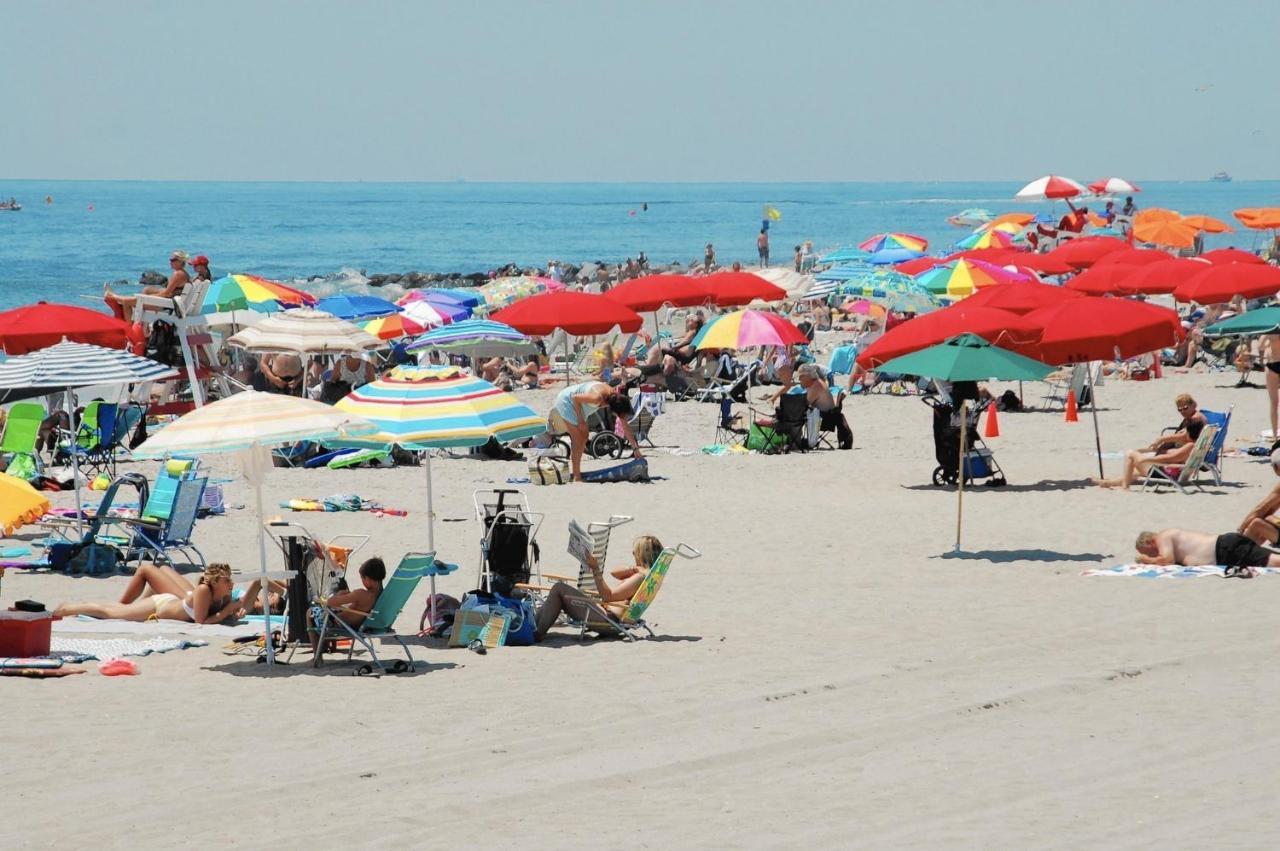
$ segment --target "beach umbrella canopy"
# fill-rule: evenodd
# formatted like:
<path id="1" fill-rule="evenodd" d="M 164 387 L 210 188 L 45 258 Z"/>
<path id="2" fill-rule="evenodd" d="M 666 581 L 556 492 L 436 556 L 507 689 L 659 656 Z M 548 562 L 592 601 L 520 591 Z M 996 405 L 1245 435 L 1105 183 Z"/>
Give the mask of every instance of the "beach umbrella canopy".
<path id="1" fill-rule="evenodd" d="M 63 340 L 122 349 L 128 342 L 129 324 L 104 313 L 81 307 L 39 301 L 34 304 L 0 312 L 0 348 L 10 355 L 21 355 L 51 346 Z"/>
<path id="2" fill-rule="evenodd" d="M 1087 268 L 1107 254 L 1116 251 L 1124 250 L 1130 247 L 1124 240 L 1107 236 L 1088 236 L 1072 239 L 1056 248 L 1047 255 L 1074 268 Z"/>
<path id="3" fill-rule="evenodd" d="M 901 249 L 921 253 L 925 252 L 928 247 L 928 240 L 923 237 L 907 233 L 890 232 L 877 234 L 857 245 L 860 250 L 873 254 L 888 249 Z"/>
<path id="4" fill-rule="evenodd" d="M 979 288 L 1028 280 L 1026 275 L 1009 271 L 1002 267 L 979 260 L 972 260 L 964 258 L 941 265 L 915 276 L 916 282 L 936 295 L 959 297 L 967 296 Z"/>
<path id="5" fill-rule="evenodd" d="M 1018 314 L 989 307 L 976 306 L 970 307 L 967 299 L 952 306 L 913 318 L 887 331 L 857 356 L 857 363 L 865 369 L 876 369 L 894 358 L 932 346 L 958 335 L 969 333 L 1009 346 L 1032 343 L 1037 335 Z M 1024 284 L 1006 286 L 1029 286 Z"/>
<path id="6" fill-rule="evenodd" d="M 275 312 L 284 307 L 313 306 L 318 300 L 311 294 L 259 276 L 241 273 L 227 275 L 210 283 L 199 309 L 200 314 L 208 314 L 249 309 L 261 312 Z"/>
<path id="7" fill-rule="evenodd" d="M 846 281 L 862 277 L 876 272 L 879 268 L 860 263 L 834 266 L 819 272 L 814 276 L 818 282 L 828 281 Z"/>
<path id="8" fill-rule="evenodd" d="M 439 287 L 425 287 L 411 290 L 395 302 L 399 306 L 403 306 L 413 301 L 423 300 L 432 301 L 447 300 L 471 308 L 479 307 L 485 304 L 484 296 L 477 290 L 469 290 Z"/>
<path id="9" fill-rule="evenodd" d="M 1258 265 L 1263 265 L 1267 262 L 1259 256 L 1250 252 L 1235 248 L 1223 248 L 1205 252 L 1198 258 L 1217 265 L 1232 263 L 1242 263 Z"/>
<path id="10" fill-rule="evenodd" d="M 976 231 L 963 239 L 957 242 L 956 246 L 961 249 L 1012 248 L 1014 244 L 1014 234 L 1001 228 L 993 228 L 989 229 Z"/>
<path id="11" fill-rule="evenodd" d="M 48 512 L 51 506 L 48 499 L 24 480 L 0 472 L 0 527 L 6 537 L 10 535 L 20 527 L 38 519 Z"/>
<path id="12" fill-rule="evenodd" d="M 1070 279 L 1064 286 L 1068 289 L 1087 295 L 1099 296 L 1124 293 L 1123 283 L 1132 273 L 1133 267 L 1118 265 L 1096 265 Z"/>
<path id="13" fill-rule="evenodd" d="M 948 223 L 958 226 L 966 226 L 973 227 L 989 223 L 995 217 L 991 211 L 984 208 L 968 208 L 947 218 Z"/>
<path id="14" fill-rule="evenodd" d="M 637 312 L 652 312 L 667 304 L 676 307 L 699 306 L 713 301 L 714 293 L 708 278 L 669 274 L 656 274 L 625 281 L 611 288 L 605 296 Z"/>
<path id="15" fill-rule="evenodd" d="M 489 308 L 497 308 L 506 306 L 533 295 L 547 292 L 549 279 L 533 276 L 508 276 L 496 278 L 479 288 Z"/>
<path id="16" fill-rule="evenodd" d="M 1137 185 L 1118 177 L 1107 177 L 1088 184 L 1088 189 L 1096 195 L 1109 195 L 1132 194 L 1142 191 Z"/>
<path id="17" fill-rule="evenodd" d="M 880 371 L 941 379 L 949 381 L 1016 380 L 1039 381 L 1055 370 L 1041 362 L 993 345 L 982 337 L 972 334 L 962 334 L 921 350 L 894 358 L 883 365 Z"/>
<path id="18" fill-rule="evenodd" d="M 1159 250 L 1136 248 L 1126 248 L 1121 250 L 1113 251 L 1105 255 L 1095 262 L 1094 267 L 1099 267 L 1111 265 L 1122 265 L 1133 267 L 1166 261 L 1171 258 L 1168 253 Z"/>
<path id="19" fill-rule="evenodd" d="M 527 355 L 537 351 L 537 347 L 530 338 L 511 326 L 490 320 L 470 319 L 433 329 L 406 347 L 408 351 L 441 351 L 462 353 L 472 358 Z"/>
<path id="20" fill-rule="evenodd" d="M 760 346 L 785 346 L 808 343 L 808 339 L 801 330 L 787 319 L 777 314 L 747 309 L 733 312 L 714 318 L 699 331 L 691 343 L 695 349 L 730 349 L 737 350 Z"/>
<path id="21" fill-rule="evenodd" d="M 271 315 L 258 324 L 240 331 L 226 340 L 228 345 L 255 352 L 277 352 L 305 354 L 327 354 L 347 352 L 365 352 L 384 347 L 384 343 L 350 322 L 310 308 L 297 308 Z"/>
<path id="22" fill-rule="evenodd" d="M 1235 210 L 1232 215 L 1247 228 L 1259 230 L 1271 230 L 1280 229 L 1280 207 L 1261 207 L 1259 208 L 1246 208 Z"/>
<path id="23" fill-rule="evenodd" d="M 1046 254 L 1023 254 L 1016 259 L 1007 261 L 1042 275 L 1057 276 L 1074 272 L 1075 268 L 1060 258 L 1053 256 L 1053 252 Z"/>
<path id="24" fill-rule="evenodd" d="M 1026 314 L 1038 309 L 1054 305 L 1081 297 L 1080 293 L 1059 286 L 1049 285 L 1034 281 L 1029 281 L 982 288 L 964 300 L 963 304 L 970 307 L 990 307 L 1017 314 Z"/>
<path id="25" fill-rule="evenodd" d="M 1148 264 L 1138 267 L 1128 267 L 1128 275 L 1122 280 L 1120 292 L 1127 294 L 1143 294 L 1147 295 L 1168 294 L 1211 266 L 1202 259 L 1175 258 L 1165 255 L 1165 259 L 1157 263 Z M 1091 271 L 1097 271 L 1103 267 L 1099 264 Z"/>
<path id="26" fill-rule="evenodd" d="M 788 298 L 793 299 L 803 296 L 815 282 L 814 275 L 796 272 L 792 269 L 781 266 L 776 266 L 757 270 L 753 273 L 761 278 L 782 288 L 786 293 Z"/>
<path id="27" fill-rule="evenodd" d="M 491 318 L 533 336 L 549 335 L 559 328 L 568 334 L 580 336 L 602 334 L 617 326 L 624 332 L 638 331 L 642 324 L 642 319 L 635 311 L 602 295 L 566 291 L 531 296 L 494 313 Z"/>
<path id="28" fill-rule="evenodd" d="M 865 315 L 874 318 L 883 319 L 887 312 L 883 306 L 865 299 L 859 299 L 847 302 L 841 306 L 841 309 L 847 313 L 857 315 Z"/>
<path id="29" fill-rule="evenodd" d="M 1212 234 L 1234 232 L 1233 228 L 1226 222 L 1211 216 L 1200 214 L 1184 216 L 1181 221 L 1185 224 L 1199 231 Z"/>
<path id="30" fill-rule="evenodd" d="M 410 303 L 400 308 L 401 312 L 413 322 L 423 329 L 437 327 L 467 318 L 470 314 L 470 309 L 460 305 L 443 301 L 419 300 Z"/>
<path id="31" fill-rule="evenodd" d="M 852 262 L 864 261 L 869 256 L 869 252 L 857 247 L 843 247 L 832 251 L 820 257 L 818 262 L 824 264 Z"/>
<path id="32" fill-rule="evenodd" d="M 307 399 L 248 390 L 206 405 L 180 417 L 133 450 L 134 457 L 159 458 L 171 455 L 196 455 L 238 451 L 242 473 L 255 490 L 260 571 L 254 578 L 261 580 L 263 609 L 267 612 L 267 580 L 282 577 L 267 571 L 267 565 L 262 488 L 266 473 L 273 467 L 270 447 L 301 441 L 327 442 L 374 432 L 376 427 L 332 406 Z M 271 618 L 264 618 L 264 634 L 268 663 L 274 662 L 273 643 L 270 639 Z"/>
<path id="33" fill-rule="evenodd" d="M 1057 199 L 1074 197 L 1084 193 L 1085 189 L 1080 183 L 1070 178 L 1050 174 L 1033 181 L 1017 192 L 1014 197 L 1020 200 L 1038 200 Z"/>
<path id="34" fill-rule="evenodd" d="M 942 305 L 937 297 L 922 286 L 912 277 L 895 271 L 876 268 L 838 286 L 838 291 L 845 295 L 864 298 L 878 302 L 890 310 L 903 313 L 926 313 Z"/>
<path id="35" fill-rule="evenodd" d="M 1143 302 L 1114 298 L 1083 297 L 1027 313 L 1025 319 L 1028 325 L 1041 329 L 1035 352 L 1038 359 L 1046 363 L 1062 364 L 1133 357 L 1178 344 L 1183 334 L 1178 314 L 1170 309 Z"/>
<path id="36" fill-rule="evenodd" d="M 978 228 L 979 230 L 1000 229 L 1009 229 L 1020 230 L 1036 220 L 1036 215 L 1026 212 L 1012 212 L 999 215 Z"/>
<path id="37" fill-rule="evenodd" d="M 170 379 L 179 375 L 174 368 L 123 350 L 65 340 L 50 346 L 0 362 L 0 390 L 31 391 L 25 398 L 90 386 L 127 384 Z M 6 401 L 15 401 L 16 396 L 6 396 Z"/>
<path id="38" fill-rule="evenodd" d="M 344 294 L 322 298 L 316 302 L 315 309 L 323 311 L 342 319 L 352 320 L 391 315 L 399 312 L 400 308 L 391 301 L 373 296 L 356 294 Z"/>
<path id="39" fill-rule="evenodd" d="M 1194 302 L 1204 305 L 1230 302 L 1234 297 L 1255 298 L 1273 296 L 1280 291 L 1280 268 L 1267 265 L 1243 264 L 1231 264 L 1215 265 L 1211 265 L 1176 288 L 1173 293 L 1176 300 L 1184 302 Z"/>
<path id="40" fill-rule="evenodd" d="M 715 304 L 726 307 L 744 305 L 758 299 L 767 302 L 781 300 L 787 297 L 786 291 L 753 273 L 728 271 L 715 273 L 702 279 L 712 293 Z"/>
<path id="41" fill-rule="evenodd" d="M 361 324 L 363 331 L 380 340 L 392 340 L 410 336 L 417 336 L 428 329 L 401 312 L 394 315 L 378 317 Z"/>
<path id="42" fill-rule="evenodd" d="M 895 264 L 921 258 L 923 253 L 915 250 L 899 248 L 888 248 L 869 254 L 866 263 L 879 266 Z"/>
<path id="43" fill-rule="evenodd" d="M 1159 222 L 1177 221 L 1182 218 L 1181 214 L 1177 211 L 1165 208 L 1153 207 L 1139 211 L 1133 218 L 1132 223 L 1135 226 L 1143 224 L 1151 224 Z"/>
<path id="44" fill-rule="evenodd" d="M 917 276 L 921 273 L 944 263 L 949 262 L 946 258 L 926 256 L 902 262 L 894 265 L 894 270 L 906 275 Z"/>
<path id="45" fill-rule="evenodd" d="M 1241 313 L 1207 327 L 1203 331 L 1204 335 L 1209 337 L 1226 336 L 1271 334 L 1280 332 L 1280 306 L 1271 306 Z"/>
<path id="46" fill-rule="evenodd" d="M 1174 248 L 1188 248 L 1194 245 L 1198 231 L 1181 219 L 1162 221 L 1134 222 L 1132 232 L 1135 239 L 1139 241 Z"/>

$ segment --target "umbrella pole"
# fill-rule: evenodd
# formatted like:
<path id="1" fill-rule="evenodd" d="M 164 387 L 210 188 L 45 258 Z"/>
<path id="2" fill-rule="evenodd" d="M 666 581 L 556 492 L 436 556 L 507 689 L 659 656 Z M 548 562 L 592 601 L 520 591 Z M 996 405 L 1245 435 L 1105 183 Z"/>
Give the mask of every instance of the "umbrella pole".
<path id="1" fill-rule="evenodd" d="M 430 448 L 423 451 L 424 464 L 426 471 L 427 517 L 427 534 L 428 550 L 433 560 L 432 571 L 430 575 L 431 593 L 429 603 L 431 631 L 434 635 L 434 627 L 436 620 L 436 573 L 434 567 L 435 554 L 434 535 L 434 518 L 433 489 L 430 456 Z"/>
<path id="2" fill-rule="evenodd" d="M 68 388 L 66 392 L 66 402 L 68 407 L 71 437 L 70 438 L 70 449 L 72 457 L 73 479 L 78 534 L 83 538 L 84 532 L 84 524 L 79 481 L 78 456 L 78 427 L 75 408 L 75 402 L 72 389 Z"/>
<path id="3" fill-rule="evenodd" d="M 564 345 L 565 361 L 565 375 L 566 387 L 571 383 L 570 373 L 569 344 L 568 335 L 566 332 Z"/>
<path id="4" fill-rule="evenodd" d="M 1098 464 L 1100 478 L 1105 478 L 1100 442 L 1100 435 L 1098 423 L 1096 403 L 1096 390 L 1093 383 L 1091 364 L 1086 371 L 1086 377 L 1088 385 L 1090 389 L 1090 406 L 1095 433 L 1095 442 Z"/>
<path id="5" fill-rule="evenodd" d="M 967 409 L 967 400 L 961 402 L 960 411 L 960 439 L 959 466 L 956 541 L 954 551 L 959 553 L 961 549 L 961 532 L 966 453 Z"/>
<path id="6" fill-rule="evenodd" d="M 271 636 L 271 612 L 269 604 L 269 591 L 267 575 L 267 556 L 265 536 L 262 485 L 259 477 L 255 489 L 258 546 L 260 558 L 260 591 L 261 603 L 264 615 L 264 642 L 267 664 L 272 666 L 275 660 L 273 642 Z"/>

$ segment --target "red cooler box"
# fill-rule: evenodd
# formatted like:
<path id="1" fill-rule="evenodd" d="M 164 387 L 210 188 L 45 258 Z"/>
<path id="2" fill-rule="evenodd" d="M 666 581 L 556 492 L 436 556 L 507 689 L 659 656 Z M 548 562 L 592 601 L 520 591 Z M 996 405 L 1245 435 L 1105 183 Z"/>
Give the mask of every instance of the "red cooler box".
<path id="1" fill-rule="evenodd" d="M 31 657 L 48 655 L 50 651 L 51 627 L 53 617 L 51 612 L 25 612 L 9 610 L 0 612 L 0 657 Z"/>

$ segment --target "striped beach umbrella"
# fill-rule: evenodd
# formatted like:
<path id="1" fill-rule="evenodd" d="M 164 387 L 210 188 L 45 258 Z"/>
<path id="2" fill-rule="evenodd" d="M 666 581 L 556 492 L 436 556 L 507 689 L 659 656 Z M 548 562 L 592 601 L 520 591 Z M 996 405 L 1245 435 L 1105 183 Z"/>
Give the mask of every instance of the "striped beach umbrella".
<path id="1" fill-rule="evenodd" d="M 371 351 L 386 346 L 383 342 L 352 323 L 310 308 L 298 308 L 271 315 L 256 325 L 243 330 L 228 339 L 226 344 L 254 352 L 278 352 L 304 354 L 322 354 Z"/>
<path id="2" fill-rule="evenodd" d="M 1136 184 L 1119 177 L 1107 177 L 1088 184 L 1088 189 L 1096 195 L 1109 195 L 1132 194 L 1142 191 Z"/>
<path id="3" fill-rule="evenodd" d="M 41 395 L 95 385 L 116 385 L 168 379 L 178 375 L 172 367 L 117 349 L 111 349 L 85 343 L 65 341 L 24 355 L 9 358 L 0 364 L 0 390 L 32 390 L 28 396 Z M 11 401 L 17 397 L 10 395 L 5 398 Z"/>
<path id="4" fill-rule="evenodd" d="M 470 309 L 460 305 L 441 301 L 417 300 L 406 305 L 401 309 L 402 313 L 424 330 L 437 327 L 467 318 L 470 314 Z"/>
<path id="5" fill-rule="evenodd" d="M 869 253 L 874 253 L 890 249 L 903 249 L 910 251 L 924 253 L 928 247 L 927 239 L 916 235 L 905 233 L 890 232 L 877 234 L 860 243 L 858 248 Z"/>
<path id="6" fill-rule="evenodd" d="M 1029 281 L 1027 275 L 1011 272 L 999 266 L 981 261 L 968 259 L 959 259 L 936 267 L 914 277 L 916 282 L 935 295 L 957 298 L 969 295 L 976 289 L 996 284 Z"/>
<path id="7" fill-rule="evenodd" d="M 206 314 L 248 309 L 260 312 L 275 312 L 284 307 L 316 305 L 317 299 L 312 295 L 277 282 L 254 275 L 240 273 L 227 275 L 210 283 L 199 312 Z"/>
<path id="8" fill-rule="evenodd" d="M 955 244 L 961 250 L 992 248 L 1013 248 L 1015 233 L 1001 227 L 976 231 Z"/>
<path id="9" fill-rule="evenodd" d="M 1086 188 L 1078 182 L 1070 178 L 1051 174 L 1040 178 L 1026 185 L 1015 194 L 1015 199 L 1023 200 L 1042 199 L 1040 200 L 1069 198 L 1084 194 Z"/>
<path id="10" fill-rule="evenodd" d="M 538 349 L 530 338 L 511 326 L 491 320 L 479 319 L 470 319 L 433 329 L 419 338 L 407 347 L 407 351 L 440 351 L 464 354 L 472 358 L 504 356 L 515 356 L 533 353 Z"/>
<path id="11" fill-rule="evenodd" d="M 427 328 L 402 313 L 398 313 L 394 315 L 379 317 L 366 322 L 361 326 L 365 332 L 381 340 L 389 340 L 398 339 L 408 336 L 415 336 L 424 332 Z"/>
<path id="12" fill-rule="evenodd" d="M 16 529 L 41 517 L 50 510 L 50 504 L 48 499 L 24 480 L 5 474 L 0 474 L 0 526 L 5 536 L 12 534 Z"/>
<path id="13" fill-rule="evenodd" d="M 846 263 L 851 262 L 864 261 L 869 256 L 869 252 L 863 250 L 855 247 L 843 247 L 834 250 L 822 256 L 817 262 L 823 264 Z"/>
<path id="14" fill-rule="evenodd" d="M 485 304 L 484 296 L 476 289 L 466 289 L 435 287 L 426 287 L 410 290 L 395 303 L 402 307 L 411 302 L 420 300 L 433 301 L 447 301 L 455 303 L 471 308 L 479 307 Z"/>
<path id="15" fill-rule="evenodd" d="M 733 312 L 713 319 L 691 341 L 695 349 L 728 349 L 737 350 L 760 346 L 775 346 L 784 347 L 794 344 L 803 344 L 809 342 L 804 333 L 791 322 L 778 314 L 747 309 Z"/>

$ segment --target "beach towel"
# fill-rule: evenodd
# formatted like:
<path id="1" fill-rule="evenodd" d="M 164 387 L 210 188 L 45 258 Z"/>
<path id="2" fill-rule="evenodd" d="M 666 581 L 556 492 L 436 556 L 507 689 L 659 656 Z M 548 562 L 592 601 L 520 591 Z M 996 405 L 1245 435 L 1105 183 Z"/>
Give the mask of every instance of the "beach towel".
<path id="1" fill-rule="evenodd" d="M 162 653 L 194 647 L 207 646 L 208 642 L 200 640 L 172 639 L 157 637 L 143 640 L 135 639 L 96 639 L 60 637 L 51 638 L 51 654 L 73 653 L 89 659 L 108 659 L 126 656 L 144 656 L 154 653 Z"/>
<path id="2" fill-rule="evenodd" d="M 93 618 L 81 615 L 73 618 L 65 618 L 52 622 L 52 633 L 111 634 L 122 634 L 144 636 L 189 635 L 238 637 L 248 635 L 262 635 L 261 617 L 255 622 L 247 620 L 234 625 L 216 624 L 197 624 L 183 621 L 165 620 L 139 622 Z"/>
<path id="3" fill-rule="evenodd" d="M 1082 571 L 1081 576 L 1112 576 L 1157 579 L 1175 579 L 1213 577 L 1224 578 L 1225 567 L 1209 565 L 1203 566 L 1164 566 L 1140 564 L 1124 564 L 1106 568 L 1093 568 Z M 1280 574 L 1280 568 L 1256 568 L 1257 575 Z"/>

